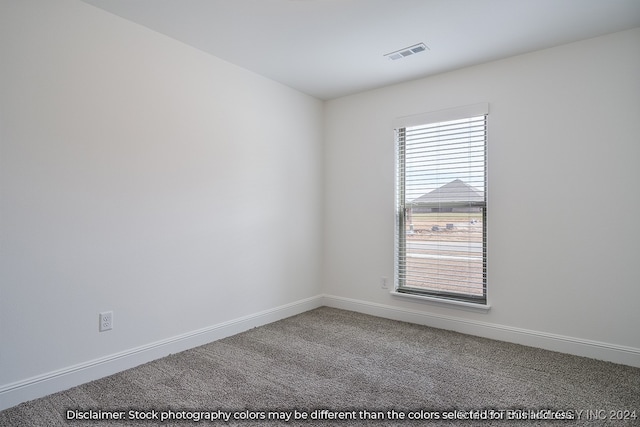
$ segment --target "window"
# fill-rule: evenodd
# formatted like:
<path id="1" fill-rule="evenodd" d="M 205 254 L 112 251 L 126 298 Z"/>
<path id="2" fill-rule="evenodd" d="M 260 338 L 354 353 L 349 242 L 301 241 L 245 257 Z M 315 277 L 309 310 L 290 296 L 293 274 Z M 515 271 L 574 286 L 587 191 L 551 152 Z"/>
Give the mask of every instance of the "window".
<path id="1" fill-rule="evenodd" d="M 397 158 L 396 281 L 396 292 L 485 305 L 487 301 L 486 272 L 486 220 L 487 216 L 486 189 L 486 153 L 488 104 L 472 106 L 404 119 L 396 129 Z"/>

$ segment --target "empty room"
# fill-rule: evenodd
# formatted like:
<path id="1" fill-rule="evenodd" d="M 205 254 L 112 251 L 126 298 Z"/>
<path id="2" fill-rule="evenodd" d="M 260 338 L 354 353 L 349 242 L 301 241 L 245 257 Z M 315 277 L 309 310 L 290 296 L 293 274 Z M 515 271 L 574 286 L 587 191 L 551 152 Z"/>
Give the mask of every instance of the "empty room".
<path id="1" fill-rule="evenodd" d="M 0 426 L 192 424 L 267 425 L 525 424 L 638 425 L 640 414 L 640 127 L 640 0 L 0 0 Z"/>

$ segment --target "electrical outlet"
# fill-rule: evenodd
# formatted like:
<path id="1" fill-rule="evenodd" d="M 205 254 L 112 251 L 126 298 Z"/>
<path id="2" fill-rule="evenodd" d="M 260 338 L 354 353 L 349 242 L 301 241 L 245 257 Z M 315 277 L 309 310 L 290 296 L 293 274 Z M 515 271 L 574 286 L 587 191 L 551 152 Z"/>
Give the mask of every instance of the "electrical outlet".
<path id="1" fill-rule="evenodd" d="M 384 289 L 388 289 L 388 278 L 386 277 L 382 277 L 381 280 L 381 288 Z"/>
<path id="2" fill-rule="evenodd" d="M 113 313 L 112 311 L 108 311 L 106 312 L 101 312 L 99 315 L 99 331 L 102 332 L 110 330 L 113 328 Z"/>

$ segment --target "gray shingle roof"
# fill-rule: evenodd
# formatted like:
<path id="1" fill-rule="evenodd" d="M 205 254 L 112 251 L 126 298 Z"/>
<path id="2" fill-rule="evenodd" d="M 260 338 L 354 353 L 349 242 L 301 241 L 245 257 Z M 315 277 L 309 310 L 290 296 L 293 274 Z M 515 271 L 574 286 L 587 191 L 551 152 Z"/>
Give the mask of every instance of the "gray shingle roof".
<path id="1" fill-rule="evenodd" d="M 458 203 L 465 204 L 477 202 L 484 202 L 484 196 L 482 192 L 472 187 L 459 179 L 456 179 L 434 190 L 419 197 L 411 202 L 412 205 L 426 206 L 431 205 L 435 205 L 443 203 Z"/>

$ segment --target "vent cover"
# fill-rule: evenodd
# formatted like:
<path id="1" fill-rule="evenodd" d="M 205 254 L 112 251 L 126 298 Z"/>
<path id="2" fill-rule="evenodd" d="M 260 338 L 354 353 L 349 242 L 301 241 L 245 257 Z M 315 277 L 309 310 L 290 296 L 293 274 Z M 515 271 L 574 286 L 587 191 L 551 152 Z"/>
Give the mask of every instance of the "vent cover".
<path id="1" fill-rule="evenodd" d="M 392 60 L 396 60 L 399 59 L 428 50 L 428 47 L 424 43 L 420 43 L 396 51 L 385 54 L 384 56 Z"/>

